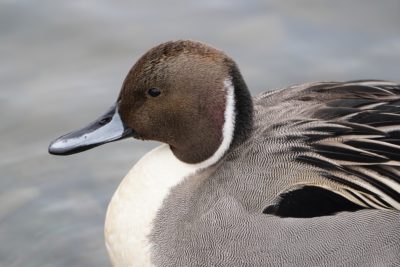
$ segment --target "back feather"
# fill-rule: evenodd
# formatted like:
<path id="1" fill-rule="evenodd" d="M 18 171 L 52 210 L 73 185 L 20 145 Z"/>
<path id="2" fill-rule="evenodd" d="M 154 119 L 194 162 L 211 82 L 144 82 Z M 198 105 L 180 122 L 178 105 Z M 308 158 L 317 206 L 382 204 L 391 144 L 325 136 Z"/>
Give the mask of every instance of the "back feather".
<path id="1" fill-rule="evenodd" d="M 298 146 L 293 146 L 292 150 L 298 154 L 296 161 L 317 167 L 322 177 L 336 185 L 334 191 L 356 204 L 368 208 L 400 210 L 400 85 L 395 83 L 380 81 L 354 81 L 343 83 L 320 83 L 311 85 L 293 98 L 313 102 L 303 113 L 309 115 L 307 120 L 293 120 L 286 123 L 296 129 L 295 134 L 288 134 L 287 140 L 300 139 L 304 142 L 297 142 Z"/>

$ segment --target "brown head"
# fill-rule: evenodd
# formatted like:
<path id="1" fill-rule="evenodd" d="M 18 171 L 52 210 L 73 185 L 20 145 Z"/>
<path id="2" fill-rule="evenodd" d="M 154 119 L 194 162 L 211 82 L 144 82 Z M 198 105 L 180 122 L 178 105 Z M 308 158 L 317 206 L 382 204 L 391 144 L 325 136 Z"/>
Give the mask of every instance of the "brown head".
<path id="1" fill-rule="evenodd" d="M 48 149 L 50 153 L 60 155 L 69 154 L 82 151 L 104 143 L 121 139 L 127 136 L 132 136 L 146 140 L 156 140 L 169 144 L 176 157 L 187 163 L 198 163 L 207 160 L 218 152 L 222 156 L 231 146 L 239 143 L 247 137 L 252 127 L 252 106 L 251 97 L 236 65 L 229 57 L 219 50 L 198 42 L 190 41 L 177 41 L 164 43 L 153 48 L 140 58 L 129 72 L 124 82 L 116 104 L 105 114 L 85 128 L 61 137 L 53 142 Z"/>

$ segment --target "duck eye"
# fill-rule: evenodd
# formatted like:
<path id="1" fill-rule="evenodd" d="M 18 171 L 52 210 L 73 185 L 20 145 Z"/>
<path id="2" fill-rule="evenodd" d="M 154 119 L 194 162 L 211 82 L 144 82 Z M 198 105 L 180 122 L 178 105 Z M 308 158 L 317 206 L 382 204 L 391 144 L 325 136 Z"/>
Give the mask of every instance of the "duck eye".
<path id="1" fill-rule="evenodd" d="M 160 89 L 158 88 L 149 88 L 147 92 L 150 96 L 155 97 L 159 96 L 161 93 Z"/>

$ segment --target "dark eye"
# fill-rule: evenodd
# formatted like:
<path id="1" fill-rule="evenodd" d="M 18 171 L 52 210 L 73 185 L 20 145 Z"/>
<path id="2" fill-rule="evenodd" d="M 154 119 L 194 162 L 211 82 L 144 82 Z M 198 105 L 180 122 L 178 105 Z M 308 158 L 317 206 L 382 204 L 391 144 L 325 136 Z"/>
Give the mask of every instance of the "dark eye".
<path id="1" fill-rule="evenodd" d="M 159 96 L 161 93 L 160 89 L 158 88 L 149 88 L 147 92 L 150 96 L 155 97 Z"/>

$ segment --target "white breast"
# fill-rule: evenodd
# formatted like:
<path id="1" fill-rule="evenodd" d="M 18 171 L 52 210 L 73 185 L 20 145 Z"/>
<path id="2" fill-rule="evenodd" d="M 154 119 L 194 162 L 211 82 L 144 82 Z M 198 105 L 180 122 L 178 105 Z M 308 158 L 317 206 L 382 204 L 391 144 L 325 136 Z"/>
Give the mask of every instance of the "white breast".
<path id="1" fill-rule="evenodd" d="M 150 250 L 151 244 L 148 237 L 152 229 L 152 224 L 157 212 L 171 189 L 186 177 L 196 172 L 202 166 L 186 164 L 180 161 L 173 155 L 168 145 L 161 145 L 148 153 L 134 166 L 120 184 L 109 205 L 106 217 L 105 228 L 105 236 L 107 249 L 113 265 L 118 267 L 127 266 L 151 266 L 150 257 Z"/>

